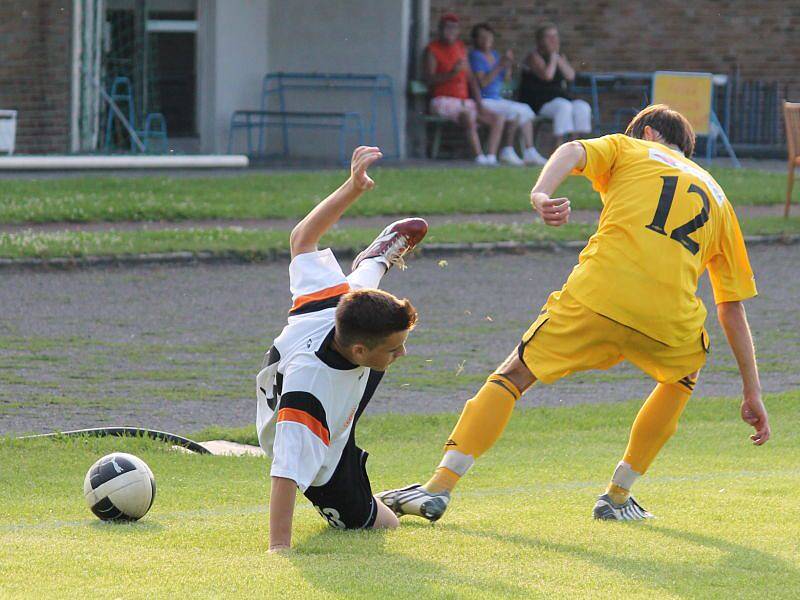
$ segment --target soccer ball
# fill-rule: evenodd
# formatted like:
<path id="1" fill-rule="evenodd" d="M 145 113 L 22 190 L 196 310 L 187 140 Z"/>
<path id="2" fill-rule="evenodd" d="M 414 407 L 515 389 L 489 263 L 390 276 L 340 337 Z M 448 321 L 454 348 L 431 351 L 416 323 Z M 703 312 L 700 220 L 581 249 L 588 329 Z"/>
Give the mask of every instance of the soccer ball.
<path id="1" fill-rule="evenodd" d="M 144 461 L 134 455 L 116 452 L 103 457 L 93 464 L 85 476 L 84 485 L 84 497 L 92 512 L 101 520 L 122 521 L 134 521 L 140 519 L 149 511 L 155 497 L 156 487 L 153 473 Z"/>

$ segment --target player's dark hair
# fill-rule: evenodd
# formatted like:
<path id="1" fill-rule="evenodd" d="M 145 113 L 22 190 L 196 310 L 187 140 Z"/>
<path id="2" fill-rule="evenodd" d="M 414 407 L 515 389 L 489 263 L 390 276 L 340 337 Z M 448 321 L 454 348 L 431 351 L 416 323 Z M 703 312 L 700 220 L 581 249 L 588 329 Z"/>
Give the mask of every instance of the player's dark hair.
<path id="1" fill-rule="evenodd" d="M 475 25 L 471 30 L 471 37 L 473 45 L 477 46 L 478 39 L 479 35 L 482 30 L 486 31 L 494 35 L 496 33 L 491 26 L 487 22 L 482 22 Z"/>
<path id="2" fill-rule="evenodd" d="M 643 139 L 645 126 L 649 126 L 659 132 L 667 143 L 678 146 L 686 157 L 691 157 L 694 151 L 696 137 L 692 126 L 683 115 L 663 104 L 657 104 L 646 107 L 631 120 L 624 134 L 634 138 Z"/>
<path id="3" fill-rule="evenodd" d="M 341 345 L 348 346 L 361 343 L 371 349 L 377 346 L 388 336 L 394 333 L 413 329 L 417 321 L 417 311 L 408 299 L 399 299 L 391 294 L 377 289 L 364 289 L 347 293 L 340 300 L 336 310 L 336 337 Z"/>

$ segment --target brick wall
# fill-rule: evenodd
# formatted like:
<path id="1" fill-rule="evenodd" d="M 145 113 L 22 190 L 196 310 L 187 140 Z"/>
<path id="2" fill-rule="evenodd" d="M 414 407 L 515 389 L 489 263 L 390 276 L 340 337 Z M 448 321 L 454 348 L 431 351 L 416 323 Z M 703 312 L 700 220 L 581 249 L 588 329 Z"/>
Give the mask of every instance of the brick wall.
<path id="1" fill-rule="evenodd" d="M 0 5 L 0 109 L 15 109 L 19 111 L 16 144 L 16 153 L 63 153 L 69 150 L 69 140 L 72 0 L 1 0 Z"/>
<path id="2" fill-rule="evenodd" d="M 738 74 L 741 80 L 777 81 L 788 86 L 788 98 L 800 101 L 800 3 L 795 0 L 761 0 L 757 3 L 734 0 L 649 0 L 643 3 L 626 0 L 597 0 L 592 2 L 580 0 L 431 0 L 431 38 L 436 35 L 435 26 L 441 14 L 450 10 L 462 18 L 462 34 L 466 42 L 471 26 L 485 20 L 497 31 L 495 46 L 501 51 L 512 47 L 520 61 L 534 45 L 534 31 L 541 22 L 549 20 L 559 25 L 563 51 L 578 71 L 643 71 L 666 70 L 707 71 L 731 75 Z"/>

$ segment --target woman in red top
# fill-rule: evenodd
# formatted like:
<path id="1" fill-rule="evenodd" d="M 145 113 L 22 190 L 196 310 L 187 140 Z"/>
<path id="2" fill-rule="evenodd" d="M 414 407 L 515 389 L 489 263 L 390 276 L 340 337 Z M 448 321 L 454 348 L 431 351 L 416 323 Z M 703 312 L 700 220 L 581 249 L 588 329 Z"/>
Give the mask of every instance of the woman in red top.
<path id="1" fill-rule="evenodd" d="M 430 108 L 432 113 L 462 124 L 467 131 L 468 139 L 479 165 L 498 165 L 496 156 L 505 122 L 504 117 L 487 109 L 482 106 L 480 92 L 469 65 L 466 48 L 459 39 L 460 27 L 458 17 L 451 13 L 446 13 L 439 21 L 439 38 L 428 45 L 425 58 L 425 68 L 426 78 L 431 90 L 432 99 Z M 477 130 L 478 121 L 490 127 L 487 154 L 483 153 Z"/>

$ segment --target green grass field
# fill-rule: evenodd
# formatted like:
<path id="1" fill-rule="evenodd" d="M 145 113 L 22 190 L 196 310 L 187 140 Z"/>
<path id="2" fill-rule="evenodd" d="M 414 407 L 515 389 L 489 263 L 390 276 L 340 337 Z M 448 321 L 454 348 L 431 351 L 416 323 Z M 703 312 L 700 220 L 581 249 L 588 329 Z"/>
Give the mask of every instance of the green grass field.
<path id="1" fill-rule="evenodd" d="M 115 256 L 128 254 L 174 252 L 207 252 L 236 255 L 242 258 L 256 258 L 268 256 L 273 252 L 289 252 L 289 234 L 286 230 L 263 229 L 244 229 L 240 227 L 211 227 L 183 229 L 131 230 L 97 232 L 76 231 L 0 233 L 0 258 L 42 258 L 98 256 Z M 440 225 L 431 229 L 425 240 L 426 244 L 444 243 L 521 242 L 561 242 L 587 239 L 596 229 L 596 224 L 572 223 L 556 228 L 549 227 L 539 222 L 513 225 L 474 222 L 468 223 Z M 761 217 L 740 220 L 745 235 L 800 235 L 800 216 L 787 219 L 776 217 Z M 322 239 L 321 244 L 339 250 L 360 250 L 374 239 L 376 232 L 374 228 L 359 228 L 347 227 L 332 231 Z"/>
<path id="2" fill-rule="evenodd" d="M 203 223 L 210 219 L 300 218 L 341 183 L 346 174 L 342 170 L 208 178 L 143 177 L 139 178 L 100 177 L 53 180 L 11 180 L 4 182 L 3 200 L 0 204 L 0 224 L 139 221 L 195 221 L 197 225 L 187 229 L 80 231 L 19 231 L 0 233 L 0 258 L 68 258 L 166 252 L 206 252 L 235 255 L 241 258 L 258 258 L 289 250 L 286 229 L 247 229 Z M 383 169 L 374 170 L 378 188 L 348 210 L 348 216 L 504 213 L 530 210 L 526 194 L 539 172 L 534 169 Z M 593 224 L 572 224 L 558 229 L 535 223 L 510 225 L 487 222 L 453 224 L 433 227 L 425 242 L 452 243 L 586 240 L 594 230 Z M 719 169 L 712 170 L 736 206 L 779 204 L 783 200 L 784 175 L 753 170 Z M 743 228 L 748 235 L 800 234 L 800 218 L 782 219 L 776 217 L 760 216 L 743 220 Z M 339 250 L 363 247 L 373 239 L 375 230 L 345 225 L 330 234 L 323 242 Z M 584 178 L 572 177 L 559 190 L 570 197 L 574 209 L 599 209 L 600 199 Z"/>
<path id="3" fill-rule="evenodd" d="M 681 427 L 637 489 L 638 498 L 659 517 L 647 523 L 609 524 L 592 522 L 588 513 L 620 455 L 639 403 L 519 410 L 499 444 L 479 463 L 457 491 L 450 512 L 436 526 L 408 519 L 393 533 L 330 531 L 305 499 L 298 499 L 293 551 L 282 555 L 267 554 L 268 461 L 261 459 L 182 455 L 159 444 L 136 439 L 0 440 L 0 597 L 191 597 L 328 598 L 699 598 L 797 598 L 800 594 L 800 521 L 796 512 L 800 484 L 800 437 L 797 429 L 800 391 L 767 397 L 775 436 L 764 448 L 751 447 L 734 399 L 694 398 L 687 409 Z M 360 444 L 370 451 L 370 472 L 375 490 L 424 478 L 439 458 L 439 448 L 456 416 L 384 416 L 365 418 L 359 426 Z M 114 525 L 98 522 L 84 505 L 81 491 L 84 472 L 100 455 L 116 450 L 130 451 L 146 459 L 155 473 L 159 491 L 152 512 L 137 524 Z M 253 441 L 250 428 L 226 436 Z"/>
<path id="4" fill-rule="evenodd" d="M 94 177 L 54 180 L 7 180 L 3 182 L 0 223 L 128 221 L 167 221 L 217 219 L 300 218 L 331 191 L 337 188 L 346 176 L 345 171 L 324 171 L 209 178 L 143 177 L 129 178 Z M 348 210 L 348 215 L 384 215 L 513 212 L 529 209 L 527 194 L 539 173 L 539 169 L 405 169 L 379 168 L 372 173 L 378 185 L 374 193 Z M 780 204 L 785 194 L 785 174 L 754 170 L 717 168 L 710 170 L 735 205 Z M 571 198 L 573 208 L 599 208 L 599 198 L 584 178 L 572 177 L 559 190 Z"/>

